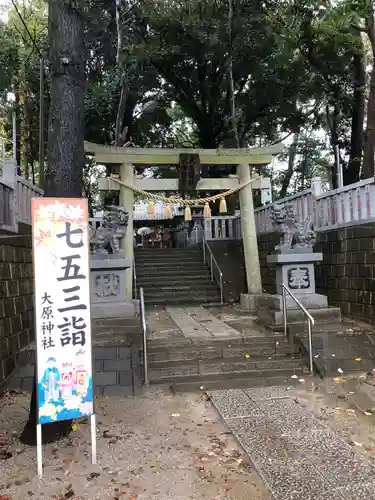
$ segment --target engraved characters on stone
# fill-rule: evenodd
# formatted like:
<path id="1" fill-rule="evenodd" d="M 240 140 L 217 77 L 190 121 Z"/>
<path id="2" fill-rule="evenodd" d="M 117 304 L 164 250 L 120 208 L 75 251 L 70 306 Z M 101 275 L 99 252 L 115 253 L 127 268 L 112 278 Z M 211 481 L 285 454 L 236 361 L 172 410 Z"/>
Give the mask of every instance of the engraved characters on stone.
<path id="1" fill-rule="evenodd" d="M 311 283 L 310 282 L 309 270 L 308 267 L 297 267 L 288 269 L 287 273 L 288 287 L 292 290 L 297 290 L 306 289 L 310 288 Z"/>

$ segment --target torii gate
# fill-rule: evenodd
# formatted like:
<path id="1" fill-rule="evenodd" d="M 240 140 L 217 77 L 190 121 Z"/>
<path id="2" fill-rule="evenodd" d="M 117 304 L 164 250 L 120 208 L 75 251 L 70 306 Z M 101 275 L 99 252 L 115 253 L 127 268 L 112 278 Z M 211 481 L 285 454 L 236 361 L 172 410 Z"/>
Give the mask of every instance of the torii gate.
<path id="1" fill-rule="evenodd" d="M 257 295 L 262 293 L 262 288 L 252 193 L 252 189 L 271 190 L 270 179 L 262 178 L 250 183 L 250 165 L 267 165 L 272 162 L 273 157 L 279 154 L 284 150 L 282 145 L 261 148 L 225 149 L 199 149 L 127 148 L 101 145 L 85 142 L 85 152 L 94 155 L 98 164 L 108 165 L 113 164 L 120 165 L 120 180 L 128 186 L 133 186 L 148 191 L 178 191 L 178 179 L 140 179 L 135 176 L 133 165 L 146 165 L 150 166 L 179 164 L 180 154 L 199 154 L 200 164 L 221 165 L 237 165 L 237 178 L 200 179 L 195 190 L 212 191 L 219 191 L 232 189 L 240 185 L 246 184 L 239 192 L 241 224 L 248 290 L 248 294 Z M 133 213 L 134 195 L 133 190 L 112 181 L 107 177 L 99 179 L 99 189 L 104 191 L 111 190 L 119 190 L 119 203 L 129 214 L 128 228 L 123 243 L 125 255 L 133 257 Z M 127 298 L 132 299 L 133 276 L 131 268 L 126 272 L 125 287 Z"/>

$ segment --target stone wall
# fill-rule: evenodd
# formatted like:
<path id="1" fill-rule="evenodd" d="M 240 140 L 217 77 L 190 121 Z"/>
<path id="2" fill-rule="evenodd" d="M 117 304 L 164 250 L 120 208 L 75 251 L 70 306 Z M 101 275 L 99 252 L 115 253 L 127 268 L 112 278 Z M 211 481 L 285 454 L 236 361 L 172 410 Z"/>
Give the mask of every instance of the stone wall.
<path id="1" fill-rule="evenodd" d="M 278 235 L 275 233 L 267 233 L 265 234 L 258 234 L 258 244 L 260 264 L 261 272 L 262 284 L 263 292 L 268 293 L 275 294 L 276 292 L 275 269 L 275 265 L 268 264 L 266 259 L 269 254 L 273 251 L 278 241 Z"/>
<path id="2" fill-rule="evenodd" d="M 323 262 L 316 265 L 316 286 L 317 292 L 328 296 L 329 305 L 340 307 L 343 315 L 368 321 L 375 323 L 375 223 L 318 233 L 317 244 L 314 251 L 323 252 Z M 270 293 L 275 293 L 274 277 L 275 273 L 274 266 L 267 265 L 266 256 L 273 251 L 277 235 L 272 233 L 258 235 L 258 243 L 260 256 L 262 280 L 264 291 Z"/>
<path id="3" fill-rule="evenodd" d="M 223 297 L 225 302 L 235 302 L 239 300 L 241 293 L 246 293 L 247 289 L 246 284 L 246 276 L 242 241 L 236 241 L 229 240 L 225 241 L 209 241 L 208 243 L 217 262 L 223 274 Z"/>
<path id="4" fill-rule="evenodd" d="M 7 238 L 1 234 L 0 245 L 0 384 L 11 375 L 14 368 L 17 355 L 21 349 L 27 346 L 34 338 L 33 299 L 33 291 L 31 239 L 28 235 L 17 238 Z"/>

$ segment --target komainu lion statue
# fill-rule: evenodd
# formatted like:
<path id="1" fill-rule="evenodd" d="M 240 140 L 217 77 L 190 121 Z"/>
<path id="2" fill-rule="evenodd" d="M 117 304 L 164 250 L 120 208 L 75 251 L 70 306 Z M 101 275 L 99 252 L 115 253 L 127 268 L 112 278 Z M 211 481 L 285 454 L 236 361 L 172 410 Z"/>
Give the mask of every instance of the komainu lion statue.
<path id="1" fill-rule="evenodd" d="M 314 230 L 312 221 L 308 220 L 303 223 L 298 222 L 296 211 L 292 203 L 286 203 L 283 205 L 273 205 L 270 217 L 274 224 L 278 233 L 280 234 L 280 242 L 275 248 L 276 251 L 281 252 L 301 248 L 312 248 L 316 242 L 316 233 Z"/>
<path id="2" fill-rule="evenodd" d="M 129 214 L 122 207 L 114 206 L 110 206 L 104 211 L 102 224 L 98 227 L 90 227 L 90 244 L 93 254 L 109 254 L 107 253 L 118 254 L 120 251 L 120 241 L 125 237 L 129 216 Z"/>

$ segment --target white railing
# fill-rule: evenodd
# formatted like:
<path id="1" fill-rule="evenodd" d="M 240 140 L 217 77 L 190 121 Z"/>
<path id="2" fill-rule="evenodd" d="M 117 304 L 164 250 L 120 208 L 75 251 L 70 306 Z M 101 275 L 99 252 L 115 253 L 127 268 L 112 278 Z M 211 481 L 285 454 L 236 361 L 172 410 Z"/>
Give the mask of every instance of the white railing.
<path id="1" fill-rule="evenodd" d="M 375 180 L 372 178 L 334 190 L 322 193 L 320 179 L 313 180 L 311 189 L 283 199 L 267 206 L 256 209 L 255 214 L 256 225 L 258 233 L 268 233 L 274 231 L 274 227 L 270 219 L 270 215 L 273 205 L 283 205 L 287 202 L 291 202 L 296 210 L 298 222 L 304 222 L 308 220 L 312 220 L 317 231 L 321 231 L 339 228 L 358 224 L 362 224 L 375 221 Z"/>
<path id="2" fill-rule="evenodd" d="M 22 178 L 17 176 L 16 181 L 17 212 L 17 219 L 18 223 L 21 223 L 31 225 L 31 198 L 36 197 L 43 197 L 43 190 L 42 190 L 28 181 Z"/>
<path id="3" fill-rule="evenodd" d="M 236 240 L 241 239 L 241 225 L 239 216 L 216 216 L 210 218 L 204 219 L 204 233 L 206 241 L 229 240 Z"/>
<path id="4" fill-rule="evenodd" d="M 316 198 L 315 225 L 316 229 L 320 231 L 375 221 L 375 184 L 374 179 L 367 179 L 357 183 L 322 194 Z"/>
<path id="5" fill-rule="evenodd" d="M 2 162 L 3 176 L 0 180 L 0 229 L 10 231 L 17 232 L 19 223 L 31 225 L 31 198 L 43 196 L 43 191 L 32 183 L 17 175 L 17 168 L 12 160 L 6 160 Z"/>
<path id="6" fill-rule="evenodd" d="M 16 231 L 15 206 L 15 193 L 13 187 L 1 180 L 0 181 L 0 230 L 11 231 L 11 232 Z"/>

